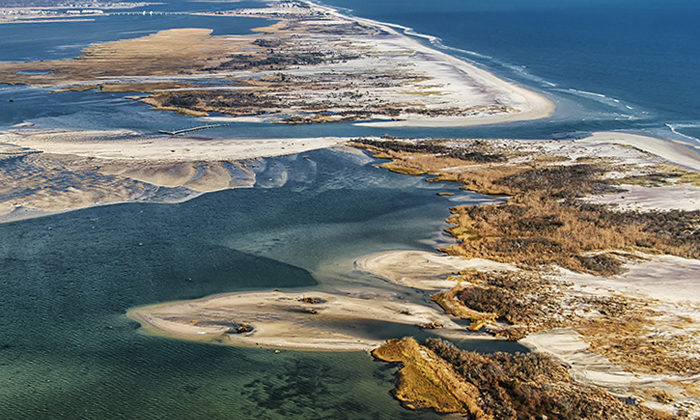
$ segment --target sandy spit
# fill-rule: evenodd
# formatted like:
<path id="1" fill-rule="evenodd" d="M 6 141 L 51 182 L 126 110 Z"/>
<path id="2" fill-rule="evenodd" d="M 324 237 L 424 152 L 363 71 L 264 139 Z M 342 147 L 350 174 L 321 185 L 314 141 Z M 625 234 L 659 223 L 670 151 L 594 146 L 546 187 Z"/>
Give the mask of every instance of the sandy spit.
<path id="1" fill-rule="evenodd" d="M 696 171 L 700 171 L 700 154 L 690 146 L 668 140 L 632 134 L 616 132 L 597 132 L 590 136 L 575 142 L 587 144 L 615 144 L 633 147 L 648 153 L 658 156 L 667 161 Z"/>
<path id="2" fill-rule="evenodd" d="M 490 114 L 482 113 L 466 116 L 443 116 L 434 117 L 414 115 L 403 115 L 396 121 L 359 122 L 357 126 L 384 127 L 424 127 L 469 126 L 541 119 L 551 116 L 555 110 L 554 103 L 542 95 L 501 79 L 496 76 L 465 61 L 427 46 L 411 36 L 399 33 L 396 28 L 403 29 L 399 26 L 373 20 L 355 17 L 347 17 L 336 10 L 307 1 L 307 3 L 336 17 L 340 20 L 350 20 L 379 29 L 392 35 L 393 46 L 412 51 L 420 58 L 414 61 L 419 71 L 430 75 L 433 79 L 431 83 L 443 85 L 442 90 L 457 99 L 465 93 L 459 90 L 468 80 L 470 84 L 487 87 L 496 103 L 504 103 L 515 109 L 511 112 Z M 380 43 L 388 41 L 377 41 L 377 47 Z"/>
<path id="3" fill-rule="evenodd" d="M 443 324 L 449 331 L 456 332 L 461 328 L 439 309 L 377 295 L 373 296 L 364 291 L 360 297 L 314 291 L 298 292 L 260 292 L 224 294 L 191 301 L 172 302 L 135 308 L 126 313 L 128 317 L 140 323 L 146 332 L 157 335 L 194 341 L 200 341 L 224 345 L 307 350 L 347 351 L 370 350 L 382 344 L 386 338 L 367 335 L 368 328 L 361 325 L 379 322 L 410 325 L 433 322 Z M 251 326 L 251 331 L 238 332 L 240 325 Z M 304 301 L 304 298 L 314 298 L 315 302 Z"/>
<path id="4" fill-rule="evenodd" d="M 336 137 L 303 138 L 289 139 L 209 139 L 173 136 L 169 137 L 149 137 L 133 136 L 104 141 L 89 140 L 80 132 L 65 131 L 15 132 L 0 133 L 0 143 L 7 143 L 46 153 L 69 155 L 113 160 L 172 161 L 231 161 L 294 154 L 334 146 L 343 142 L 347 139 Z"/>
<path id="5" fill-rule="evenodd" d="M 355 269 L 369 273 L 401 285 L 424 290 L 432 290 L 449 289 L 455 286 L 456 281 L 448 279 L 450 275 L 455 275 L 464 270 L 473 269 L 482 271 L 505 270 L 515 270 L 515 266 L 483 259 L 465 259 L 461 257 L 449 256 L 417 250 L 398 250 L 371 254 L 360 258 L 355 261 Z"/>

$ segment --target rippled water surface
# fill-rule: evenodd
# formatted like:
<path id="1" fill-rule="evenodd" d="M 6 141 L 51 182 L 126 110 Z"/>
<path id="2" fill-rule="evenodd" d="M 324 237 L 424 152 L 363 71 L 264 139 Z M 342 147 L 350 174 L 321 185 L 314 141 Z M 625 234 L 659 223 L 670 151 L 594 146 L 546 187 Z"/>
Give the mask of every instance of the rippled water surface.
<path id="1" fill-rule="evenodd" d="M 133 306 L 242 290 L 291 288 L 337 290 L 349 285 L 382 287 L 382 281 L 353 271 L 353 258 L 372 252 L 405 248 L 431 250 L 447 239 L 441 234 L 449 206 L 484 198 L 459 191 L 456 185 L 426 183 L 422 178 L 393 174 L 372 166 L 373 161 L 364 155 L 329 150 L 265 160 L 255 188 L 216 192 L 182 204 L 126 204 L 102 207 L 0 225 L 0 418 L 399 418 L 434 417 L 434 413 L 404 411 L 390 394 L 395 367 L 373 361 L 366 353 L 275 352 L 191 343 L 143 335 L 123 314 Z M 598 13 L 594 2 L 531 2 L 490 3 L 452 0 L 422 2 L 327 0 L 360 16 L 393 22 L 433 36 L 421 39 L 548 95 L 558 104 L 557 114 L 544 121 L 466 128 L 372 129 L 349 124 L 303 125 L 236 124 L 201 133 L 213 137 L 294 137 L 380 135 L 451 137 L 564 138 L 601 130 L 628 130 L 694 141 L 699 132 L 697 8 L 679 0 L 662 10 L 646 7 L 626 10 L 627 0 Z M 239 34 L 269 23 L 263 20 L 189 16 L 175 12 L 215 10 L 221 3 L 169 2 L 149 8 L 173 14 L 148 16 L 125 15 L 99 18 L 95 22 L 0 25 L 0 60 L 29 60 L 74 57 L 89 43 L 140 36 L 163 29 L 189 27 L 213 28 L 216 34 Z M 74 129 L 118 128 L 150 133 L 198 125 L 198 119 L 157 111 L 125 98 L 129 94 L 59 93 L 23 86 L 0 86 L 0 130 L 28 121 L 43 127 Z M 414 327 L 369 323 L 359 326 L 371 334 L 394 336 L 420 333 Z M 518 346 L 465 341 L 458 345 L 482 351 L 519 350 Z M 455 198 L 436 197 L 438 191 L 455 191 Z M 242 1 L 237 7 L 255 6 L 259 3 Z"/>
<path id="2" fill-rule="evenodd" d="M 136 331 L 137 325 L 122 315 L 132 306 L 248 289 L 332 288 L 368 284 L 382 286 L 383 281 L 353 271 L 352 258 L 374 251 L 411 248 L 430 250 L 440 241 L 449 202 L 436 191 L 453 191 L 461 201 L 480 198 L 458 190 L 456 185 L 427 183 L 422 178 L 397 175 L 375 167 L 365 155 L 328 150 L 267 160 L 256 187 L 208 194 L 183 204 L 126 204 L 101 207 L 0 225 L 0 383 L 0 412 L 4 418 L 107 417 L 149 418 L 226 417 L 234 413 L 245 418 L 319 417 L 336 418 L 394 418 L 430 415 L 404 411 L 389 393 L 394 369 L 373 361 L 366 353 L 273 352 L 268 350 L 228 348 L 146 336 Z M 367 333 L 398 337 L 419 332 L 415 327 L 366 324 Z M 485 342 L 460 342 L 463 347 L 495 350 Z"/>

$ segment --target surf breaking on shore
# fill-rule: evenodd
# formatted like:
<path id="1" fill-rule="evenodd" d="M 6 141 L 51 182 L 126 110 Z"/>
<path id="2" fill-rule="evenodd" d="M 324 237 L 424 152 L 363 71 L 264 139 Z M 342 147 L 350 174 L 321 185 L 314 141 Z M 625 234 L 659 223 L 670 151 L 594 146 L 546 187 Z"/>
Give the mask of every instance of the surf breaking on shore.
<path id="1" fill-rule="evenodd" d="M 246 118 L 255 117 L 292 124 L 314 122 L 396 120 L 398 124 L 419 125 L 470 125 L 535 119 L 549 116 L 555 109 L 551 101 L 535 93 L 504 81 L 481 69 L 431 48 L 383 23 L 343 15 L 332 9 L 307 2 L 272 1 L 267 8 L 217 12 L 215 16 L 245 16 L 279 20 L 275 25 L 257 29 L 253 35 L 233 36 L 212 36 L 210 29 L 196 28 L 166 30 L 143 37 L 93 45 L 83 50 L 83 55 L 74 59 L 17 63 L 0 63 L 0 82 L 81 91 L 95 89 L 101 92 L 145 92 L 150 95 L 133 97 L 159 109 L 200 116 L 215 112 Z"/>

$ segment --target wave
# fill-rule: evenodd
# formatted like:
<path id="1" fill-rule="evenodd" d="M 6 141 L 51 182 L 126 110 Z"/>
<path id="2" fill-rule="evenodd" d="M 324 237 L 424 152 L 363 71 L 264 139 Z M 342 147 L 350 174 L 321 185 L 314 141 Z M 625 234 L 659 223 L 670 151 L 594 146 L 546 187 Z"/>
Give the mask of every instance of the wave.
<path id="1" fill-rule="evenodd" d="M 64 50 L 69 49 L 84 48 L 90 42 L 85 42 L 87 43 L 73 44 L 69 44 L 59 45 L 52 48 L 52 50 Z"/>
<path id="2" fill-rule="evenodd" d="M 679 129 L 688 128 L 700 128 L 700 123 L 684 124 L 685 123 L 677 124 L 665 123 L 665 126 L 669 128 L 671 132 L 681 137 L 700 143 L 700 138 L 695 137 L 681 132 L 680 133 Z"/>
<path id="3" fill-rule="evenodd" d="M 643 116 L 648 116 L 649 112 L 635 107 L 617 98 L 606 95 L 602 93 L 594 92 L 572 88 L 567 88 L 565 89 L 555 89 L 559 92 L 587 98 L 609 106 L 617 110 L 625 117 L 629 119 L 634 119 L 643 118 Z M 629 115 L 631 110 L 633 115 Z"/>
<path id="4" fill-rule="evenodd" d="M 557 87 L 557 84 L 549 81 L 533 74 L 527 71 L 527 67 L 522 65 L 515 65 L 507 63 L 497 59 L 491 60 L 496 64 L 516 74 L 521 78 L 536 82 L 550 87 Z"/>
<path id="5" fill-rule="evenodd" d="M 494 60 L 494 58 L 490 56 L 473 51 L 450 46 L 444 44 L 441 38 L 429 35 L 419 34 L 412 30 L 408 30 L 405 34 L 415 36 L 425 37 L 430 40 L 431 44 L 437 48 L 457 53 L 475 57 L 482 59 L 489 60 Z"/>
<path id="6" fill-rule="evenodd" d="M 619 103 L 619 100 L 612 98 L 609 97 L 604 94 L 593 92 L 576 89 L 572 88 L 568 88 L 570 89 L 565 89 L 569 92 L 582 95 L 591 96 L 608 99 L 610 99 Z"/>
<path id="7" fill-rule="evenodd" d="M 396 29 L 408 36 L 424 39 L 437 49 L 457 55 L 461 58 L 473 64 L 480 64 L 489 67 L 503 68 L 515 74 L 520 78 L 535 82 L 548 87 L 555 87 L 558 85 L 528 72 L 525 66 L 515 65 L 502 61 L 491 56 L 474 51 L 446 45 L 440 37 L 428 34 L 417 32 L 414 28 L 395 23 L 374 21 L 391 28 Z M 315 2 L 352 16 L 354 11 L 348 8 L 335 6 L 329 6 L 319 1 Z M 473 61 L 474 57 L 478 60 Z"/>
<path id="8" fill-rule="evenodd" d="M 502 61 L 491 56 L 474 51 L 447 45 L 443 42 L 442 38 L 424 33 L 416 32 L 413 28 L 391 23 L 382 23 L 400 31 L 406 35 L 427 40 L 432 46 L 438 49 L 457 55 L 473 64 L 482 64 L 491 67 L 501 67 L 517 75 L 517 77 L 538 83 L 550 87 L 555 87 L 558 85 L 547 80 L 528 72 L 525 66 L 512 64 Z M 477 62 L 472 61 L 476 57 Z"/>

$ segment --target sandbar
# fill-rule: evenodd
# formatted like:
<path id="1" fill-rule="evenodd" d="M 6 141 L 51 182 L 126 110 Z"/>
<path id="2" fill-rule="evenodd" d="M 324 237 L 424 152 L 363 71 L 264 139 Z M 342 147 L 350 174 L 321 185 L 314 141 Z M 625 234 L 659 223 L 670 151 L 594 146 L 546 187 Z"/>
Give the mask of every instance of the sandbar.
<path id="1" fill-rule="evenodd" d="M 78 131 L 13 131 L 0 134 L 0 143 L 6 143 L 46 153 L 70 155 L 102 159 L 172 162 L 189 161 L 230 161 L 295 154 L 337 145 L 348 139 L 337 137 L 301 138 L 283 139 L 214 139 L 174 136 L 144 136 L 131 132 L 122 131 L 94 132 L 87 133 Z M 115 139 L 115 134 L 122 136 Z"/>
<path id="2" fill-rule="evenodd" d="M 463 270 L 517 270 L 511 265 L 478 258 L 470 259 L 415 250 L 397 250 L 376 253 L 361 257 L 355 261 L 355 269 L 370 273 L 400 285 L 423 290 L 435 290 L 451 288 L 458 282 L 457 278 L 450 278 L 451 275 L 456 275 Z"/>
<path id="3" fill-rule="evenodd" d="M 368 351 L 381 345 L 387 337 L 374 337 L 369 332 L 379 323 L 414 325 L 436 323 L 454 331 L 461 329 L 450 318 L 436 308 L 363 292 L 359 297 L 314 291 L 292 292 L 274 291 L 225 294 L 195 300 L 165 303 L 135 308 L 128 312 L 127 316 L 139 322 L 147 332 L 168 337 L 226 345 L 305 350 Z"/>
<path id="4" fill-rule="evenodd" d="M 273 162 L 265 175 L 266 185 L 284 186 L 289 171 L 312 174 L 314 163 L 301 157 L 300 153 L 322 148 L 337 147 L 345 141 L 341 138 L 267 139 L 214 139 L 173 136 L 146 136 L 130 130 L 81 131 L 32 129 L 14 129 L 0 134 L 0 222 L 15 221 L 94 206 L 130 202 L 154 202 L 173 203 L 185 201 L 206 193 L 237 188 L 251 188 L 258 182 L 258 175 L 266 171 L 267 165 L 263 159 L 291 155 L 284 165 Z"/>

